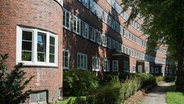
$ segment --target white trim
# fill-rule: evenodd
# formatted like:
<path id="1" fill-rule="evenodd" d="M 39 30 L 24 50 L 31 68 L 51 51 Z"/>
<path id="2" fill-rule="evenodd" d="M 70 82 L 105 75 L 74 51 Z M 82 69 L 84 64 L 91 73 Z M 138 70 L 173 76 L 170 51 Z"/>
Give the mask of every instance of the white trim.
<path id="1" fill-rule="evenodd" d="M 63 49 L 63 52 L 67 52 L 68 54 L 67 59 L 68 57 L 68 67 L 67 67 L 63 65 L 63 69 L 69 69 L 70 65 L 70 54 L 69 50 L 65 49 Z M 65 56 L 63 53 L 63 58 Z M 63 61 L 64 63 L 64 60 Z"/>
<path id="2" fill-rule="evenodd" d="M 100 71 L 100 58 L 95 56 L 93 57 L 92 58 L 92 70 L 95 71 Z M 95 65 L 94 66 L 94 64 L 95 64 Z"/>
<path id="3" fill-rule="evenodd" d="M 87 70 L 88 64 L 88 59 L 86 54 L 80 53 L 78 51 L 77 56 L 77 69 Z M 83 57 L 82 61 L 83 60 L 82 64 L 83 62 L 83 66 L 81 66 L 81 55 Z M 79 63 L 78 61 L 78 56 L 80 56 L 80 62 Z M 86 58 L 86 64 L 85 61 L 84 59 Z M 78 65 L 80 63 L 79 67 Z M 84 57 L 85 57 L 85 58 L 84 58 Z"/>
<path id="4" fill-rule="evenodd" d="M 58 36 L 49 32 L 44 31 L 36 29 L 25 28 L 17 26 L 16 43 L 16 64 L 20 63 L 21 62 L 25 64 L 23 65 L 30 66 L 52 66 L 57 67 L 58 65 Z M 23 29 L 24 31 L 28 31 L 32 32 L 32 54 L 31 61 L 22 61 L 21 57 L 22 55 L 22 33 Z M 46 53 L 45 61 L 43 62 L 38 62 L 37 59 L 37 33 L 40 32 L 46 34 L 46 51 L 45 55 Z M 49 41 L 50 37 L 54 37 L 55 41 L 54 59 L 54 63 L 49 62 L 49 47 L 50 49 L 49 44 L 50 44 Z"/>

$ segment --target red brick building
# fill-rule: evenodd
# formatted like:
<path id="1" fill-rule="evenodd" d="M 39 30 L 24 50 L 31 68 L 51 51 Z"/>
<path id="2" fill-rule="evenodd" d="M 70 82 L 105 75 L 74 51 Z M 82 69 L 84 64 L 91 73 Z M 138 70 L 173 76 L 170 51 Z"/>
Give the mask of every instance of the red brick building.
<path id="1" fill-rule="evenodd" d="M 24 63 L 24 67 L 21 69 L 27 72 L 26 76 L 36 76 L 32 80 L 27 87 L 27 89 L 32 89 L 33 93 L 29 96 L 31 97 L 26 101 L 28 103 L 43 102 L 43 103 L 56 101 L 61 96 L 62 82 L 62 51 L 63 29 L 62 24 L 63 10 L 60 2 L 53 0 L 0 0 L 0 53 L 3 54 L 8 53 L 9 55 L 7 62 L 9 68 L 12 69 L 14 65 L 20 62 Z"/>
<path id="2" fill-rule="evenodd" d="M 158 50 L 153 50 L 156 54 L 153 56 L 146 54 L 147 48 L 148 35 L 143 34 L 140 27 L 144 20 L 138 17 L 135 21 L 131 21 L 131 24 L 127 27 L 124 26 L 124 22 L 128 19 L 130 10 L 122 13 L 121 0 L 0 0 L 0 53 L 3 54 L 8 53 L 9 55 L 7 62 L 9 68 L 13 68 L 14 65 L 20 62 L 24 62 L 24 67 L 21 69 L 27 72 L 27 76 L 35 76 L 26 89 L 32 89 L 33 92 L 27 102 L 28 103 L 32 103 L 43 102 L 41 103 L 53 102 L 62 97 L 62 70 L 74 69 L 91 70 L 95 72 L 103 78 L 103 74 L 114 72 L 126 72 L 130 73 L 143 72 L 157 74 L 164 73 L 166 58 L 166 50 L 165 46 L 161 46 Z"/>
<path id="3" fill-rule="evenodd" d="M 97 74 L 103 73 L 120 72 L 128 72 L 132 73 L 139 72 L 143 72 L 157 74 L 162 74 L 165 68 L 166 56 L 166 49 L 164 49 L 164 46 L 159 48 L 158 50 L 152 50 L 156 53 L 153 57 L 147 54 L 147 47 L 148 35 L 143 34 L 141 30 L 141 25 L 143 22 L 142 18 L 137 17 L 135 21 L 131 21 L 130 25 L 126 28 L 124 22 L 129 18 L 130 9 L 125 12 L 122 11 L 121 0 L 64 0 L 63 5 L 64 9 L 63 14 L 63 32 L 64 36 L 63 45 L 63 66 L 64 70 L 73 69 L 80 69 L 96 71 Z"/>

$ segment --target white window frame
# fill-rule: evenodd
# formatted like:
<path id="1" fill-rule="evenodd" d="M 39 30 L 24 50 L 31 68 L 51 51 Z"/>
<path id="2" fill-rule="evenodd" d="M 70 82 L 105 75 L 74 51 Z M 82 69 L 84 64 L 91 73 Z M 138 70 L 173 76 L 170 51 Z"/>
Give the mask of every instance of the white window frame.
<path id="1" fill-rule="evenodd" d="M 95 56 L 93 57 L 92 58 L 92 70 L 95 71 L 100 71 L 100 58 Z M 95 65 L 94 66 L 94 64 L 95 64 Z"/>
<path id="2" fill-rule="evenodd" d="M 63 17 L 64 15 L 63 20 L 64 24 L 63 22 L 63 27 L 66 29 L 71 30 L 71 12 L 67 11 L 69 10 L 64 9 L 63 12 Z M 69 15 L 69 21 L 67 21 L 67 15 L 68 13 Z M 67 22 L 68 22 L 69 26 L 67 26 Z"/>
<path id="3" fill-rule="evenodd" d="M 87 70 L 87 69 L 88 61 L 87 63 L 88 60 L 87 55 L 82 53 L 79 53 L 78 51 L 77 55 L 77 69 Z M 79 56 L 80 58 L 79 60 L 78 58 Z M 85 59 L 86 59 L 86 60 L 85 61 Z M 78 62 L 79 61 L 81 62 Z M 81 66 L 81 64 L 82 64 L 82 65 Z"/>
<path id="4" fill-rule="evenodd" d="M 86 22 L 82 21 L 82 37 L 87 38 L 85 39 L 89 39 L 89 26 Z"/>
<path id="5" fill-rule="evenodd" d="M 110 61 L 108 59 L 104 59 L 103 68 L 104 72 L 109 72 L 110 70 Z"/>
<path id="6" fill-rule="evenodd" d="M 102 37 L 102 46 L 107 47 L 107 37 L 103 32 Z"/>
<path id="7" fill-rule="evenodd" d="M 135 73 L 136 73 L 136 66 L 134 65 L 132 65 L 132 72 Z"/>
<path id="8" fill-rule="evenodd" d="M 102 41 L 101 38 L 101 32 L 96 29 L 96 44 L 97 42 L 100 46 Z"/>
<path id="9" fill-rule="evenodd" d="M 63 58 L 65 58 L 64 52 L 67 52 L 68 53 L 67 60 L 68 60 L 67 65 L 69 66 L 64 66 L 65 64 L 64 65 L 65 61 L 64 59 L 63 62 L 63 69 L 69 69 L 70 65 L 70 54 L 69 50 L 65 49 L 63 49 Z"/>
<path id="10" fill-rule="evenodd" d="M 31 104 L 47 104 L 47 94 L 49 94 L 45 91 L 40 91 L 42 92 L 32 93 L 28 96 L 30 97 L 29 102 Z M 32 98 L 36 98 L 38 100 L 35 102 L 31 102 L 31 100 Z M 37 97 L 32 97 L 34 96 L 35 96 Z M 43 97 L 43 95 L 44 95 L 44 96 Z"/>
<path id="11" fill-rule="evenodd" d="M 91 26 L 90 25 L 89 30 L 90 40 L 94 42 L 96 41 L 96 29 Z"/>
<path id="12" fill-rule="evenodd" d="M 80 35 L 81 31 L 81 21 L 77 16 L 73 15 L 73 32 L 77 33 L 76 34 Z M 74 27 L 75 27 L 75 28 L 74 29 Z"/>
<path id="13" fill-rule="evenodd" d="M 117 60 L 112 60 L 112 71 L 114 72 L 118 72 L 119 70 L 119 61 Z"/>
<path id="14" fill-rule="evenodd" d="M 25 66 L 50 66 L 57 67 L 58 65 L 58 35 L 56 35 L 52 33 L 45 31 L 44 31 L 37 29 L 26 28 L 18 26 L 15 28 L 17 29 L 16 34 L 16 64 L 20 63 L 24 63 Z M 22 31 L 25 31 L 32 32 L 32 46 L 31 55 L 32 53 L 31 61 L 26 61 L 22 60 L 22 34 L 23 36 Z M 37 58 L 37 34 L 38 32 L 46 34 L 46 45 L 45 49 L 46 47 L 45 54 L 45 61 L 43 62 L 39 62 Z M 54 46 L 55 48 L 54 53 L 55 57 L 54 59 L 54 63 L 49 62 L 49 56 L 50 52 L 49 54 L 50 48 L 50 37 L 53 37 L 55 40 L 55 44 L 54 42 L 55 46 Z"/>

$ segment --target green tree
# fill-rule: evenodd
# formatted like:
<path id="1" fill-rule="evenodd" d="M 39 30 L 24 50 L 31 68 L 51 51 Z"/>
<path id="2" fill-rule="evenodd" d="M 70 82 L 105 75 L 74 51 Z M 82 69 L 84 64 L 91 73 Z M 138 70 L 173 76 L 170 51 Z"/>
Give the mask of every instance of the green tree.
<path id="1" fill-rule="evenodd" d="M 0 103 L 3 104 L 21 104 L 19 103 L 24 102 L 29 95 L 31 90 L 24 91 L 24 90 L 26 86 L 30 81 L 33 77 L 33 76 L 29 78 L 26 79 L 25 76 L 26 73 L 19 69 L 22 67 L 22 63 L 19 64 L 15 66 L 13 70 L 8 70 L 8 69 L 5 64 L 5 60 L 9 57 L 8 56 L 7 54 L 3 55 L 0 54 Z"/>
<path id="2" fill-rule="evenodd" d="M 177 77 L 176 84 L 176 89 L 179 91 L 184 91 L 184 42 L 184 0 L 122 0 L 122 1 L 124 5 L 124 10 L 126 10 L 129 8 L 131 9 L 131 13 L 129 18 L 127 22 L 128 23 L 128 25 L 131 20 L 135 20 L 138 16 L 144 18 L 144 22 L 142 26 L 142 28 L 145 33 L 150 35 L 149 39 L 154 41 L 151 42 L 158 44 L 162 43 L 164 44 L 168 44 L 173 56 L 175 56 L 176 60 L 178 63 Z"/>

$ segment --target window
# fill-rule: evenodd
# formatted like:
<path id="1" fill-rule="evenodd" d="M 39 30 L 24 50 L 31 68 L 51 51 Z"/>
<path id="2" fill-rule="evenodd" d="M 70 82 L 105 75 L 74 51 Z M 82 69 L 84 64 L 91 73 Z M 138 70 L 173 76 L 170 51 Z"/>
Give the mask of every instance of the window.
<path id="1" fill-rule="evenodd" d="M 104 11 L 102 11 L 102 21 L 106 23 L 107 21 L 107 13 Z"/>
<path id="2" fill-rule="evenodd" d="M 136 72 L 136 68 L 134 64 L 132 67 L 133 74 L 134 73 Z"/>
<path id="3" fill-rule="evenodd" d="M 126 60 L 123 61 L 123 66 L 124 72 L 129 72 L 129 62 Z"/>
<path id="4" fill-rule="evenodd" d="M 123 26 L 120 25 L 120 34 L 123 35 Z"/>
<path id="5" fill-rule="evenodd" d="M 74 32 L 79 35 L 80 35 L 80 20 L 77 16 L 73 16 L 73 32 Z"/>
<path id="6" fill-rule="evenodd" d="M 88 8 L 89 4 L 88 0 L 82 0 L 82 4 L 87 8 Z"/>
<path id="7" fill-rule="evenodd" d="M 89 30 L 90 40 L 94 42 L 96 41 L 96 30 L 92 27 L 90 25 Z"/>
<path id="8" fill-rule="evenodd" d="M 95 13 L 95 1 L 94 0 L 90 0 L 90 11 L 94 13 Z"/>
<path id="9" fill-rule="evenodd" d="M 46 104 L 47 102 L 47 92 L 45 91 L 41 91 L 43 92 L 38 92 L 30 94 L 30 104 Z"/>
<path id="10" fill-rule="evenodd" d="M 116 20 L 115 22 L 115 28 L 116 32 L 120 33 L 120 25 Z"/>
<path id="11" fill-rule="evenodd" d="M 82 53 L 77 53 L 77 69 L 87 69 L 87 55 Z"/>
<path id="12" fill-rule="evenodd" d="M 16 63 L 23 62 L 25 66 L 26 65 L 48 66 L 57 66 L 58 64 L 58 36 L 49 32 L 43 31 L 36 29 L 23 28 L 18 26 L 17 27 L 17 56 Z"/>
<path id="13" fill-rule="evenodd" d="M 100 71 L 100 58 L 96 57 L 92 57 L 92 70 L 95 71 Z"/>
<path id="14" fill-rule="evenodd" d="M 111 26 L 111 16 L 109 15 L 107 16 L 108 20 L 107 22 L 108 26 L 112 27 Z"/>
<path id="15" fill-rule="evenodd" d="M 97 30 L 96 31 L 96 41 L 100 46 L 101 44 L 101 32 Z"/>
<path id="16" fill-rule="evenodd" d="M 102 46 L 106 47 L 107 45 L 107 36 L 104 34 L 102 34 Z"/>
<path id="17" fill-rule="evenodd" d="M 111 38 L 109 37 L 107 37 L 107 46 L 110 50 L 111 48 Z"/>
<path id="18" fill-rule="evenodd" d="M 63 22 L 64 28 L 70 30 L 71 26 L 70 25 L 71 17 L 71 13 L 65 9 L 64 8 L 63 17 Z"/>
<path id="19" fill-rule="evenodd" d="M 123 53 L 125 53 L 125 46 L 123 44 Z"/>
<path id="20" fill-rule="evenodd" d="M 124 34 L 127 39 L 129 35 L 129 31 L 125 29 L 124 30 Z"/>
<path id="21" fill-rule="evenodd" d="M 115 50 L 115 40 L 113 39 L 111 39 L 111 49 Z"/>
<path id="22" fill-rule="evenodd" d="M 117 60 L 112 60 L 112 68 L 113 72 L 117 72 L 119 69 L 119 61 Z"/>
<path id="23" fill-rule="evenodd" d="M 112 27 L 115 31 L 115 21 L 112 17 L 111 19 L 111 29 Z"/>
<path id="24" fill-rule="evenodd" d="M 102 8 L 98 5 L 96 5 L 96 16 L 97 14 L 98 18 L 102 18 L 101 17 Z"/>
<path id="25" fill-rule="evenodd" d="M 89 38 L 89 25 L 83 21 L 82 22 L 82 36 L 87 39 Z"/>
<path id="26" fill-rule="evenodd" d="M 69 69 L 69 61 L 70 57 L 69 50 L 65 50 L 64 48 L 63 53 L 63 69 Z"/>
<path id="27" fill-rule="evenodd" d="M 138 65 L 138 72 L 142 72 L 142 65 Z"/>
<path id="28" fill-rule="evenodd" d="M 110 61 L 108 59 L 104 59 L 104 67 L 103 65 L 104 72 L 109 72 L 110 70 Z"/>

